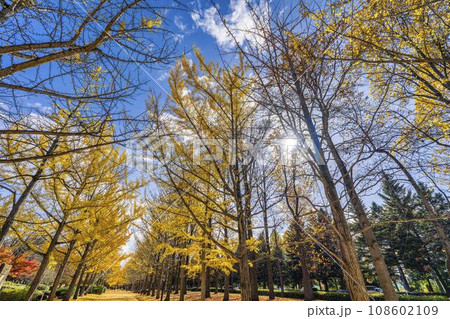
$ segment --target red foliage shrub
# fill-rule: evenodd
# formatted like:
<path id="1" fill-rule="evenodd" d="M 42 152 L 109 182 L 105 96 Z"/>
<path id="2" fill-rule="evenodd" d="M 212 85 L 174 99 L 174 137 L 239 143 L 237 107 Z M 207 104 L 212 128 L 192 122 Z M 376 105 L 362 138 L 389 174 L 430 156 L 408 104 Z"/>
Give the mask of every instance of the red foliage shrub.
<path id="1" fill-rule="evenodd" d="M 11 272 L 10 270 L 9 276 L 16 279 L 20 279 L 35 272 L 39 266 L 39 262 L 35 259 L 31 258 L 27 258 L 27 254 L 14 255 L 10 248 L 0 248 L 0 263 L 4 263 L 12 265 Z"/>

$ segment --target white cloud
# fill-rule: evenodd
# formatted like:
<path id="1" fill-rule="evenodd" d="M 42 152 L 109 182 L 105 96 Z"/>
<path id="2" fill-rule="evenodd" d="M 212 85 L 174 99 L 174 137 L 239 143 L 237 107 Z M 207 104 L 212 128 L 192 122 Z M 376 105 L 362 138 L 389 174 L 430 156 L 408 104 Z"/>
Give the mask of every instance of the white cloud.
<path id="1" fill-rule="evenodd" d="M 180 16 L 175 16 L 174 21 L 175 24 L 179 30 L 183 32 L 186 31 L 187 27 L 187 25 L 185 24 Z"/>
<path id="2" fill-rule="evenodd" d="M 163 71 L 159 77 L 157 78 L 158 82 L 165 82 L 169 79 L 170 73 L 166 71 Z"/>
<path id="3" fill-rule="evenodd" d="M 215 38 L 218 45 L 223 48 L 231 48 L 235 46 L 235 40 L 241 45 L 248 41 L 257 41 L 255 34 L 253 33 L 256 29 L 255 23 L 252 17 L 252 12 L 247 3 L 249 0 L 230 0 L 230 13 L 223 16 L 229 29 L 225 27 L 215 7 L 206 8 L 202 13 L 193 13 L 191 16 L 197 27 L 199 27 L 205 32 Z M 269 7 L 267 1 L 261 0 L 258 5 L 253 2 L 255 1 L 250 1 L 255 12 L 259 15 L 268 15 Z M 231 36 L 229 31 L 230 30 L 233 36 Z"/>

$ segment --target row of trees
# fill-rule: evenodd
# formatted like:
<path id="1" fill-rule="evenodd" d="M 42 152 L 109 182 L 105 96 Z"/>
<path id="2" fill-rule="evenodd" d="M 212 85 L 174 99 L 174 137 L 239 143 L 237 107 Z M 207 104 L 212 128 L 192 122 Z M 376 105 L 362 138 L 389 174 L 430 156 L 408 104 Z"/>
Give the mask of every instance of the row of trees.
<path id="1" fill-rule="evenodd" d="M 131 139 L 140 123 L 121 108 L 137 90 L 144 90 L 150 79 L 139 72 L 143 65 L 150 67 L 170 60 L 175 44 L 171 35 L 162 25 L 162 7 L 152 1 L 88 1 L 78 2 L 44 1 L 20 1 L 0 1 L 1 44 L 0 49 L 0 90 L 2 98 L 0 105 L 0 245 L 6 253 L 1 256 L 0 262 L 17 264 L 9 277 L 15 279 L 36 271 L 25 299 L 30 300 L 42 280 L 53 285 L 48 299 L 54 299 L 57 288 L 64 283 L 68 289 L 64 299 L 76 296 L 101 276 L 116 277 L 119 263 L 126 257 L 120 249 L 129 239 L 129 226 L 143 212 L 136 199 L 138 190 L 144 184 L 128 178 L 126 155 L 118 145 Z M 30 264 L 29 268 L 17 267 L 25 263 Z"/>
<path id="2" fill-rule="evenodd" d="M 40 265 L 31 283 L 26 299 L 30 300 L 49 266 L 58 264 L 58 270 L 53 283 L 50 299 L 54 298 L 62 276 L 66 267 L 74 271 L 66 298 L 70 298 L 76 286 L 93 273 L 101 273 L 110 267 L 104 261 L 119 262 L 125 257 L 121 252 L 121 248 L 129 238 L 128 226 L 141 214 L 141 207 L 135 205 L 136 191 L 142 186 L 141 182 L 127 180 L 126 156 L 115 146 L 93 147 L 83 153 L 69 152 L 65 155 L 47 159 L 44 163 L 37 163 L 42 171 L 38 188 L 30 190 L 28 199 L 24 202 L 22 208 L 14 217 L 8 229 L 12 234 L 3 242 L 9 246 L 19 247 L 40 257 Z M 3 165 L 2 178 L 8 181 L 11 189 L 20 189 L 23 184 L 27 185 L 28 181 L 21 178 L 34 168 L 34 164 L 26 163 Z M 74 141 L 69 142 L 63 137 L 57 137 L 53 143 L 57 143 L 60 149 L 70 149 L 74 147 L 87 147 L 98 144 L 96 139 L 91 137 L 80 138 L 77 145 L 73 145 Z M 36 142 L 34 137 L 26 136 L 20 139 L 8 139 L 9 143 L 1 146 L 5 149 L 23 149 L 23 153 L 27 152 L 24 145 L 31 145 Z M 70 121 L 69 116 L 60 112 L 57 120 Z M 9 209 L 13 203 L 14 198 L 9 198 L 2 209 Z M 42 150 L 50 147 L 47 141 L 40 139 Z M 10 221 L 8 214 L 5 224 Z"/>
<path id="3" fill-rule="evenodd" d="M 212 278 L 224 287 L 224 299 L 229 299 L 229 288 L 238 276 L 242 300 L 258 300 L 258 287 L 266 283 L 272 300 L 276 283 L 282 287 L 295 278 L 300 281 L 307 300 L 313 298 L 313 279 L 328 285 L 329 278 L 340 278 L 353 300 L 369 300 L 365 282 L 379 282 L 387 300 L 397 300 L 395 277 L 399 277 L 407 290 L 413 279 L 433 280 L 447 291 L 450 268 L 450 246 L 448 225 L 449 67 L 449 11 L 445 1 L 335 1 L 318 4 L 302 3 L 280 11 L 275 4 L 266 10 L 247 1 L 253 27 L 244 43 L 218 11 L 217 15 L 237 48 L 228 60 L 224 53 L 220 63 L 206 61 L 198 49 L 194 49 L 195 62 L 183 55 L 170 70 L 170 96 L 165 102 L 153 96 L 148 103 L 148 116 L 133 118 L 117 106 L 146 84 L 141 67 L 169 62 L 174 48 L 170 32 L 164 28 L 160 6 L 146 0 L 65 2 L 1 1 L 0 89 L 2 93 L 0 139 L 0 202 L 0 245 L 34 253 L 41 261 L 26 298 L 31 299 L 45 272 L 54 263 L 60 264 L 53 283 L 53 296 L 65 269 L 73 271 L 65 300 L 107 272 L 111 283 L 128 284 L 169 299 L 173 291 L 183 299 L 188 285 L 199 279 L 202 299 L 209 297 Z M 149 192 L 137 192 L 144 184 L 128 176 L 124 154 L 117 145 L 136 138 L 133 133 L 142 132 L 142 123 L 148 128 L 139 138 L 154 162 Z M 122 271 L 120 247 L 128 240 L 130 223 L 141 216 L 136 252 Z M 49 109 L 27 108 L 24 96 L 44 97 Z M 367 198 L 381 190 L 383 184 L 382 202 L 366 208 Z"/>
<path id="4" fill-rule="evenodd" d="M 404 268 L 422 278 L 435 277 L 442 287 L 447 287 L 450 262 L 448 223 L 448 101 L 448 7 L 442 2 L 410 1 L 387 1 L 381 5 L 376 1 L 336 2 L 313 8 L 304 3 L 282 12 L 267 12 L 248 4 L 255 27 L 247 43 L 236 42 L 237 52 L 231 62 L 207 62 L 195 48 L 196 62 L 183 57 L 173 68 L 170 75 L 171 97 L 163 106 L 154 98 L 149 105 L 155 109 L 153 121 L 157 125 L 158 147 L 153 148 L 153 158 L 159 165 L 152 176 L 159 193 L 149 200 L 154 208 L 142 226 L 142 240 L 130 265 L 130 280 L 166 293 L 185 289 L 186 273 L 199 275 L 202 300 L 207 297 L 211 274 L 223 273 L 227 297 L 230 274 L 238 264 L 239 282 L 242 300 L 258 300 L 258 265 L 267 265 L 267 286 L 273 299 L 274 289 L 273 248 L 269 243 L 271 229 L 290 226 L 285 235 L 289 251 L 297 256 L 306 300 L 312 298 L 312 278 L 330 277 L 332 273 L 341 273 L 352 300 L 369 300 L 365 282 L 374 281 L 379 283 L 387 300 L 398 300 L 393 279 L 398 275 L 407 288 Z M 384 178 L 384 202 L 381 208 L 375 204 L 370 211 L 364 204 L 368 195 L 379 191 Z M 361 266 L 369 263 L 372 278 L 365 278 Z M 299 152 L 283 152 L 283 146 L 299 148 Z M 234 32 L 223 18 L 223 25 L 234 39 Z M 396 185 L 386 174 L 405 181 Z M 403 199 L 405 188 L 415 194 Z M 433 248 L 426 238 L 433 238 Z"/>

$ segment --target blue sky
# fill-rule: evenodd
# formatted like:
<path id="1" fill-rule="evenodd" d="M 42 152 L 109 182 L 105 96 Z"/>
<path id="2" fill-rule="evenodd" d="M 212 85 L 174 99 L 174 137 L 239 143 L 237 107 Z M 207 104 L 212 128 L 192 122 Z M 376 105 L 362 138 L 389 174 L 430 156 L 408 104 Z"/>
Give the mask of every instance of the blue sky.
<path id="1" fill-rule="evenodd" d="M 199 48 L 207 60 L 212 60 L 219 61 L 220 53 L 223 53 L 222 58 L 231 59 L 236 58 L 232 54 L 226 55 L 227 52 L 232 52 L 234 45 L 234 40 L 228 34 L 220 19 L 216 9 L 212 5 L 210 1 L 206 1 L 193 0 L 185 3 L 191 11 L 172 9 L 167 11 L 165 14 L 166 19 L 164 27 L 166 27 L 177 35 L 179 41 L 177 53 L 180 54 L 185 53 L 188 58 L 193 58 L 192 49 L 194 45 Z M 251 28 L 250 13 L 245 6 L 247 0 L 221 0 L 216 2 L 221 13 L 226 19 L 231 28 L 235 28 L 238 35 L 238 40 L 245 42 L 245 36 L 241 29 Z M 149 84 L 150 88 L 157 93 L 161 93 L 162 97 L 167 97 L 166 91 L 170 94 L 167 82 L 170 65 L 161 70 L 155 70 L 147 69 L 153 79 Z M 147 94 L 145 88 L 135 99 L 133 103 L 133 111 L 143 111 Z M 123 249 L 126 252 L 134 251 L 135 247 L 135 242 L 133 236 Z"/>
<path id="2" fill-rule="evenodd" d="M 166 21 L 164 27 L 175 33 L 179 41 L 177 53 L 180 54 L 185 53 L 188 58 L 192 58 L 192 48 L 194 45 L 199 48 L 207 60 L 214 60 L 218 61 L 220 53 L 224 54 L 221 58 L 231 59 L 237 57 L 231 54 L 227 56 L 226 52 L 232 52 L 234 47 L 234 42 L 233 38 L 229 36 L 226 29 L 223 25 L 217 10 L 210 1 L 190 0 L 185 3 L 187 10 L 178 5 L 179 9 L 171 9 L 165 12 Z M 215 2 L 221 14 L 226 20 L 230 28 L 233 29 L 238 40 L 242 43 L 246 41 L 245 29 L 251 29 L 252 25 L 250 17 L 250 12 L 246 4 L 248 0 L 219 0 Z M 156 80 L 150 83 L 151 88 L 156 91 L 165 95 L 164 89 L 168 92 L 168 87 L 167 83 L 169 66 L 162 70 L 149 70 L 152 76 Z M 142 93 L 136 100 L 133 106 L 143 105 L 146 97 L 146 93 Z M 265 0 L 260 0 L 256 1 L 250 1 L 252 5 L 261 6 L 267 5 Z M 288 0 L 286 1 L 275 1 L 278 3 L 289 3 L 292 1 Z"/>
<path id="3" fill-rule="evenodd" d="M 168 0 L 166 5 L 171 8 L 160 12 L 164 18 L 162 27 L 172 32 L 178 40 L 175 56 L 179 56 L 183 53 L 192 59 L 192 49 L 194 45 L 199 48 L 207 61 L 211 60 L 220 61 L 220 57 L 229 60 L 238 58 L 235 54 L 226 54 L 234 51 L 234 39 L 228 35 L 228 30 L 224 27 L 217 10 L 218 9 L 236 38 L 242 45 L 249 35 L 245 30 L 252 30 L 251 12 L 247 4 L 251 3 L 253 8 L 264 10 L 268 7 L 277 7 L 276 11 L 293 4 L 297 4 L 297 0 L 199 0 L 180 1 L 182 5 L 178 4 L 173 0 Z M 140 114 L 145 108 L 145 102 L 151 89 L 165 97 L 168 91 L 168 71 L 172 65 L 154 65 L 156 67 L 132 65 L 132 67 L 150 82 L 146 85 L 141 87 L 122 107 L 128 110 L 134 115 Z M 50 100 L 44 96 L 32 94 L 24 94 L 22 98 L 23 104 L 29 106 L 37 106 L 41 105 L 42 109 L 50 106 Z M 23 73 L 23 81 L 33 81 L 37 71 L 35 68 Z M 60 80 L 52 84 L 59 88 L 70 87 L 70 79 L 66 83 Z M 49 65 L 42 65 L 38 72 L 44 74 L 48 71 Z M 116 45 L 122 55 L 127 55 L 126 49 Z M 42 28 L 41 24 L 36 26 L 37 29 Z"/>
<path id="4" fill-rule="evenodd" d="M 196 0 L 180 1 L 181 5 L 171 0 L 161 5 L 167 5 L 171 9 L 166 9 L 161 13 L 164 18 L 162 27 L 172 32 L 178 40 L 178 44 L 175 55 L 180 56 L 184 51 L 188 58 L 192 57 L 191 49 L 194 45 L 198 47 L 207 60 L 219 60 L 219 51 L 227 52 L 233 51 L 234 41 L 228 34 L 220 19 L 216 9 L 211 0 Z M 243 30 L 251 28 L 250 10 L 247 5 L 248 1 L 255 7 L 267 5 L 269 0 L 214 0 L 214 2 L 234 34 L 241 43 L 245 42 L 246 34 Z M 151 78 L 150 82 L 130 99 L 131 105 L 125 103 L 123 106 L 134 114 L 140 113 L 145 107 L 145 100 L 151 88 L 157 93 L 164 93 L 168 88 L 167 82 L 170 65 L 157 65 L 153 68 L 146 66 L 133 65 L 132 67 L 144 77 Z M 50 106 L 50 100 L 44 96 L 26 93 L 21 95 L 24 106 L 35 106 L 44 108 Z M 34 80 L 37 72 L 45 75 L 49 69 L 50 65 L 42 65 L 39 70 L 35 68 L 24 72 L 17 76 L 17 80 L 24 84 Z M 63 91 L 71 86 L 70 80 L 59 79 L 57 83 L 52 84 Z M 276 0 L 268 3 L 283 3 L 289 3 L 294 0 Z M 126 49 L 122 49 L 117 44 L 117 50 L 122 51 L 120 55 L 127 55 Z M 39 24 L 31 26 L 37 31 L 45 27 Z M 225 59 L 231 59 L 237 56 L 228 54 Z"/>

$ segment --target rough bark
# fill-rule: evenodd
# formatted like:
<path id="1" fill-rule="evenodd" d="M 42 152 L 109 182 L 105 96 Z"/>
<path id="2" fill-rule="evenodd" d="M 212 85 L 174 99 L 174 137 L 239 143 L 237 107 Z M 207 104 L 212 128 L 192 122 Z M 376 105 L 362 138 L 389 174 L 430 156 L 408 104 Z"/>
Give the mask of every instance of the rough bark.
<path id="1" fill-rule="evenodd" d="M 42 259 L 40 266 L 26 295 L 24 299 L 28 301 L 31 300 L 34 293 L 40 283 L 50 261 L 50 257 L 55 248 L 65 225 L 65 219 L 59 223 L 59 224 L 57 229 L 51 241 L 47 250 Z"/>
<path id="2" fill-rule="evenodd" d="M 225 274 L 224 279 L 224 290 L 223 301 L 229 301 L 230 280 L 230 276 L 229 274 Z"/>
<path id="3" fill-rule="evenodd" d="M 309 268 L 307 264 L 307 257 L 305 248 L 303 243 L 301 242 L 299 245 L 300 258 L 302 273 L 302 286 L 304 290 L 304 300 L 306 301 L 310 301 L 314 298 L 311 279 L 310 276 Z M 297 234 L 297 236 L 299 239 L 301 235 L 301 231 L 299 225 L 295 224 L 295 230 Z"/>
<path id="4" fill-rule="evenodd" d="M 208 281 L 207 273 L 207 269 L 205 258 L 205 251 L 206 250 L 202 249 L 201 256 L 201 270 L 200 277 L 201 295 L 201 299 L 202 301 L 206 300 L 207 296 L 207 279 Z"/>
<path id="5" fill-rule="evenodd" d="M 186 288 L 186 269 L 183 267 L 181 267 L 180 272 L 180 288 L 179 297 L 179 301 L 184 301 L 184 296 Z"/>
<path id="6" fill-rule="evenodd" d="M 90 241 L 86 246 L 83 253 L 80 263 L 79 263 L 70 283 L 67 291 L 66 294 L 63 299 L 65 301 L 69 301 L 72 296 L 73 290 L 75 287 L 76 283 L 84 265 L 91 246 L 92 244 Z"/>
<path id="7" fill-rule="evenodd" d="M 85 295 L 87 291 L 88 285 L 90 280 L 93 275 L 92 273 L 87 273 L 83 282 L 81 288 L 79 295 L 80 297 Z"/>
<path id="8" fill-rule="evenodd" d="M 210 298 L 211 296 L 211 271 L 210 267 L 206 267 L 205 282 L 205 298 Z"/>
<path id="9" fill-rule="evenodd" d="M 244 199 L 245 207 L 244 205 L 245 213 L 245 217 L 247 220 L 247 238 L 249 239 L 253 238 L 252 216 L 251 213 L 251 191 L 249 183 L 247 176 L 244 176 L 243 183 L 244 181 L 244 186 L 245 194 Z M 248 257 L 251 264 L 249 268 L 250 279 L 251 289 L 251 301 L 259 301 L 258 291 L 258 287 L 256 267 L 257 258 L 256 253 L 252 251 L 248 251 Z M 245 171 L 248 169 L 244 166 Z"/>
<path id="10" fill-rule="evenodd" d="M 148 290 L 147 295 L 151 296 L 154 285 L 155 279 L 155 275 L 156 274 L 152 273 L 151 278 L 149 282 Z"/>
<path id="11" fill-rule="evenodd" d="M 82 269 L 81 273 L 79 277 L 78 284 L 75 290 L 75 292 L 73 298 L 75 300 L 77 300 L 80 293 L 81 288 L 82 290 L 82 285 L 84 277 L 84 276 L 86 269 L 86 265 L 84 265 Z"/>
<path id="12" fill-rule="evenodd" d="M 245 219 L 242 214 L 238 221 L 239 243 L 238 253 L 239 259 L 240 275 L 241 297 L 241 301 L 248 301 L 252 300 L 251 289 L 249 262 L 248 253 L 248 249 L 246 245 L 246 241 L 247 237 Z"/>
<path id="13" fill-rule="evenodd" d="M 373 262 L 378 279 L 383 290 L 385 300 L 393 301 L 397 301 L 398 297 L 395 291 L 389 272 L 374 232 L 358 194 L 356 191 L 354 183 L 346 166 L 328 132 L 328 115 L 324 114 L 323 117 L 323 129 L 325 138 L 335 161 L 342 176 L 345 188 L 358 219 L 367 246 Z"/>
<path id="14" fill-rule="evenodd" d="M 164 293 L 166 285 L 167 278 L 163 278 L 165 279 L 163 280 L 160 294 L 160 301 L 162 301 L 164 296 Z"/>
<path id="15" fill-rule="evenodd" d="M 218 287 L 219 283 L 218 272 L 217 269 L 214 273 L 214 277 L 215 289 L 215 294 L 218 294 Z"/>
<path id="16" fill-rule="evenodd" d="M 265 194 L 266 188 L 264 184 L 263 195 L 262 193 L 263 199 L 263 212 L 264 230 L 264 234 L 266 254 L 267 279 L 269 294 L 269 300 L 274 300 L 275 298 L 274 288 L 273 275 L 273 270 L 271 258 L 271 251 L 269 233 L 268 224 L 268 220 L 267 207 L 266 192 Z M 262 182 L 265 183 L 265 178 Z"/>
<path id="17" fill-rule="evenodd" d="M 224 290 L 223 301 L 229 301 L 229 297 L 230 279 L 230 274 L 228 273 L 229 274 L 225 274 L 224 283 Z M 228 242 L 228 230 L 227 225 L 225 225 L 224 230 L 224 239 L 227 244 Z"/>
<path id="18" fill-rule="evenodd" d="M 281 291 L 281 296 L 284 296 L 284 282 L 282 264 L 280 258 L 277 258 L 276 260 L 278 271 L 280 285 Z M 278 240 L 276 235 L 275 238 L 275 246 L 278 247 Z"/>
<path id="19" fill-rule="evenodd" d="M 156 288 L 156 294 L 155 298 L 158 299 L 160 298 L 160 295 L 162 283 L 162 269 L 159 269 L 159 271 L 157 275 Z"/>
<path id="20" fill-rule="evenodd" d="M 180 280 L 181 264 L 182 262 L 180 257 L 176 264 L 176 271 L 174 277 L 175 282 L 174 285 L 174 293 L 175 295 L 178 294 L 179 290 Z"/>
<path id="21" fill-rule="evenodd" d="M 287 57 L 296 93 L 299 98 L 301 112 L 304 118 L 308 132 L 312 140 L 315 153 L 314 164 L 320 177 L 328 202 L 329 202 L 336 228 L 338 232 L 338 237 L 343 264 L 341 265 L 344 271 L 344 276 L 349 293 L 352 300 L 369 301 L 369 296 L 365 288 L 365 284 L 360 267 L 350 230 L 340 200 L 338 193 L 328 167 L 324 162 L 325 157 L 319 139 L 319 137 L 314 124 L 301 86 L 300 85 L 296 70 L 288 53 Z M 286 52 L 289 52 L 289 46 L 285 44 L 286 48 Z"/>
<path id="22" fill-rule="evenodd" d="M 84 294 L 86 294 L 90 293 L 90 292 L 92 288 L 92 287 L 96 281 L 97 274 L 93 273 L 92 274 L 89 279 L 85 288 Z"/>
<path id="23" fill-rule="evenodd" d="M 174 267 L 173 258 L 172 260 L 172 264 L 167 271 L 167 284 L 165 301 L 170 301 L 172 286 Z"/>
<path id="24" fill-rule="evenodd" d="M 75 244 L 75 240 L 71 240 L 68 247 L 67 251 L 62 262 L 59 267 L 58 272 L 53 283 L 52 288 L 49 295 L 48 301 L 53 301 L 56 295 L 56 292 L 68 261 L 73 250 Z"/>

